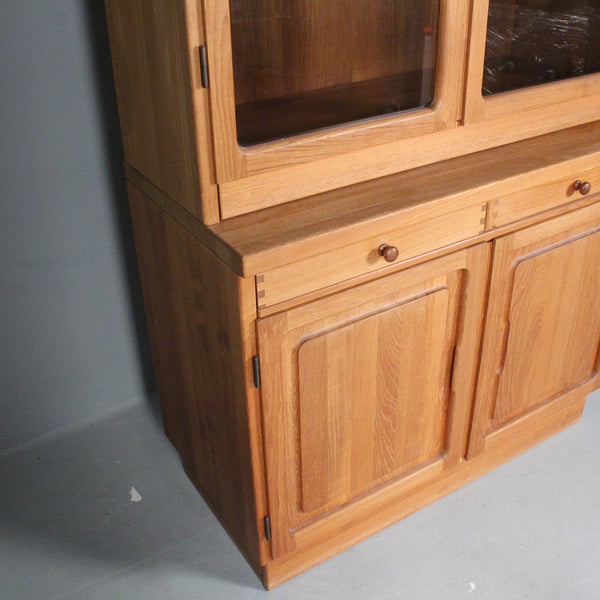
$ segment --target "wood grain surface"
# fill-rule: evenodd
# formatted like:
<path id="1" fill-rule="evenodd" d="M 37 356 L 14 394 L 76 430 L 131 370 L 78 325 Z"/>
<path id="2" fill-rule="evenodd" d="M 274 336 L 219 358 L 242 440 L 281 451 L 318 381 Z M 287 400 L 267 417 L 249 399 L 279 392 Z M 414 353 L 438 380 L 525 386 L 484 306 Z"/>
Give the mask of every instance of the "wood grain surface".
<path id="1" fill-rule="evenodd" d="M 206 118 L 206 93 L 196 85 L 199 80 L 197 49 L 200 42 L 200 17 L 195 3 L 169 0 L 106 0 L 105 4 L 107 17 L 125 157 L 126 161 L 195 216 L 206 223 L 214 223 L 219 219 L 217 190 L 211 168 L 212 158 L 209 151 L 210 131 Z"/>
<path id="2" fill-rule="evenodd" d="M 258 393 L 253 384 L 251 358 L 255 351 L 253 319 L 256 309 L 252 282 L 240 279 L 138 190 L 130 184 L 129 193 L 155 372 L 165 431 L 179 452 L 190 477 L 254 569 L 260 571 L 265 541 L 261 523 L 265 514 L 262 475 L 262 445 Z"/>
<path id="3" fill-rule="evenodd" d="M 536 407 L 584 384 L 589 379 L 598 380 L 598 351 L 600 344 L 600 314 L 597 307 L 600 290 L 600 208 L 598 204 L 501 238 L 495 242 L 494 260 L 478 390 L 478 400 L 469 452 L 471 456 L 484 450 L 487 436 L 498 427 Z"/>
<path id="4" fill-rule="evenodd" d="M 434 464 L 453 465 L 464 455 L 473 392 L 487 277 L 487 245 L 482 245 L 400 273 L 393 274 L 259 321 L 258 328 L 263 384 L 262 393 L 269 503 L 273 532 L 273 558 L 295 551 L 294 529 L 388 482 L 406 477 L 407 489 L 440 471 Z M 454 373 L 450 372 L 455 352 Z"/>

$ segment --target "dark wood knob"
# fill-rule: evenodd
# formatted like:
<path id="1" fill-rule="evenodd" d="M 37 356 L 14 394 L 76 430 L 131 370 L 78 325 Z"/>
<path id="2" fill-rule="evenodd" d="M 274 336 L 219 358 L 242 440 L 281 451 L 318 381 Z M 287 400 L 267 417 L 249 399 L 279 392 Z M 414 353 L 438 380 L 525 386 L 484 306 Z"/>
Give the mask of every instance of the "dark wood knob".
<path id="1" fill-rule="evenodd" d="M 398 258 L 399 252 L 397 248 L 393 246 L 389 246 L 388 244 L 383 244 L 378 248 L 379 253 L 387 262 L 392 263 Z"/>
<path id="2" fill-rule="evenodd" d="M 590 193 L 591 189 L 591 183 L 586 181 L 587 182 L 583 182 L 580 180 L 578 180 L 574 182 L 573 186 L 574 190 L 578 190 L 579 191 L 581 195 L 586 195 Z"/>

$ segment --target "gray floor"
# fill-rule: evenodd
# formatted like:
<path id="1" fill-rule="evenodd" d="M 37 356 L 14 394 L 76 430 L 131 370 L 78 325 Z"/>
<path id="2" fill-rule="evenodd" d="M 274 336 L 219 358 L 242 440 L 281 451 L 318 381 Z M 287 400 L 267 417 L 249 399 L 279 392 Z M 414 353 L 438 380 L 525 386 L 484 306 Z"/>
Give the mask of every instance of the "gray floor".
<path id="1" fill-rule="evenodd" d="M 106 599 L 128 600 L 215 599 L 403 599 L 594 600 L 600 597 L 600 392 L 590 397 L 582 422 L 488 475 L 335 558 L 267 594 L 185 476 L 177 456 L 161 432 L 159 420 L 151 406 L 136 406 L 62 437 L 0 458 L 0 596 L 1 600 Z M 137 502 L 130 501 L 132 486 L 142 498 Z"/>

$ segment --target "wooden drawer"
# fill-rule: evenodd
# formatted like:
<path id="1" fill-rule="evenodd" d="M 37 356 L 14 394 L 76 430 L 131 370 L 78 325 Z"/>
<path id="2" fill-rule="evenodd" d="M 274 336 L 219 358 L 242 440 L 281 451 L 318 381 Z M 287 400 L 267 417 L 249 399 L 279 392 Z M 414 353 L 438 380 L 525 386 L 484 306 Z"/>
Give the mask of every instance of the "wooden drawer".
<path id="1" fill-rule="evenodd" d="M 600 167 L 594 167 L 572 172 L 564 176 L 530 187 L 514 192 L 490 202 L 490 209 L 488 213 L 488 229 L 496 228 L 545 211 L 582 198 L 582 193 L 574 188 L 574 181 L 586 182 L 592 185 L 590 194 L 600 191 Z"/>
<path id="2" fill-rule="evenodd" d="M 393 269 L 398 263 L 457 243 L 483 233 L 485 227 L 486 205 L 472 205 L 450 213 L 445 213 L 435 217 L 388 231 L 384 229 L 376 236 L 289 264 L 274 269 L 257 276 L 257 296 L 259 310 L 366 274 Z M 392 263 L 387 263 L 379 254 L 378 249 L 383 243 L 398 248 L 398 258 Z"/>

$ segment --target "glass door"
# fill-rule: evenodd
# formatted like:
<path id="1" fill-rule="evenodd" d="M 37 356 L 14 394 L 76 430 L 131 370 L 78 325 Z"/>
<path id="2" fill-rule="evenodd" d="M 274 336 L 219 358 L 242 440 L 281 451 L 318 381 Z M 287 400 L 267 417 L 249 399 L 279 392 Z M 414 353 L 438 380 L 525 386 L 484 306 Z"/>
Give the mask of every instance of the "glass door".
<path id="1" fill-rule="evenodd" d="M 545 105 L 567 102 L 600 93 L 600 3 L 595 0 L 486 0 L 475 3 L 474 18 L 475 43 L 470 62 L 467 120 L 471 121 L 504 115 L 516 111 L 530 110 Z"/>
<path id="2" fill-rule="evenodd" d="M 462 113 L 468 15 L 462 0 L 204 0 L 205 31 L 210 77 L 210 98 L 216 159 L 215 169 L 218 183 L 227 183 L 250 176 L 363 149 L 388 142 L 427 134 L 457 126 Z"/>

